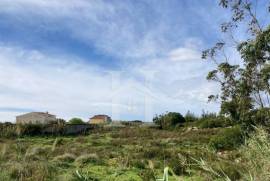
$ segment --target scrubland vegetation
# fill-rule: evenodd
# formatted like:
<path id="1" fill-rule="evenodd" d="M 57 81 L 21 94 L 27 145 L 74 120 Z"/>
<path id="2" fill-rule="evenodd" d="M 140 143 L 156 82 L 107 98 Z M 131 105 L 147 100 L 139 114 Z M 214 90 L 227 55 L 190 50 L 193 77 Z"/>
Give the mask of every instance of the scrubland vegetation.
<path id="1" fill-rule="evenodd" d="M 155 180 L 163 177 L 163 172 L 164 168 L 169 167 L 172 173 L 168 175 L 170 180 L 266 180 L 270 179 L 268 172 L 270 161 L 269 140 L 267 131 L 261 128 L 253 131 L 249 138 L 243 135 L 239 126 L 220 127 L 210 128 L 197 128 L 189 124 L 169 129 L 161 129 L 154 127 L 147 127 L 138 125 L 121 127 L 116 127 L 110 126 L 95 128 L 85 135 L 69 136 L 26 136 L 22 135 L 18 136 L 4 137 L 0 138 L 0 180 L 95 180 L 124 180 L 128 181 L 135 180 Z M 193 124 L 201 124 L 202 121 L 198 118 L 198 122 L 193 122 Z"/>

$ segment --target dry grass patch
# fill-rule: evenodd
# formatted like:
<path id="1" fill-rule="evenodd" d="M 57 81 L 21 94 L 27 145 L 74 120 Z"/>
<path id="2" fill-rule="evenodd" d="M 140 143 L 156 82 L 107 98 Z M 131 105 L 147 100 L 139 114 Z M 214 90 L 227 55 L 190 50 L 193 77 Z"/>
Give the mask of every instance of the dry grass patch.
<path id="1" fill-rule="evenodd" d="M 79 165 L 82 165 L 90 163 L 96 163 L 100 162 L 99 156 L 95 153 L 91 153 L 93 154 L 85 154 L 80 156 L 76 158 L 75 162 Z"/>
<path id="2" fill-rule="evenodd" d="M 74 162 L 76 158 L 76 156 L 74 154 L 66 153 L 63 155 L 61 155 L 54 157 L 53 161 L 68 162 Z"/>

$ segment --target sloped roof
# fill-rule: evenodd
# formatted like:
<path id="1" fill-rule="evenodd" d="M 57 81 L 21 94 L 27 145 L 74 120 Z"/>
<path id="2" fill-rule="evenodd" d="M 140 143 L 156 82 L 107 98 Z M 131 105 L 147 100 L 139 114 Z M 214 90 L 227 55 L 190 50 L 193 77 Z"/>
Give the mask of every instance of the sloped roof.
<path id="1" fill-rule="evenodd" d="M 89 119 L 100 119 L 111 118 L 109 116 L 105 115 L 96 115 L 91 118 Z"/>
<path id="2" fill-rule="evenodd" d="M 56 116 L 52 114 L 50 114 L 47 112 L 31 112 L 29 113 L 28 113 L 20 115 L 18 116 L 23 116 L 31 114 L 37 114 L 35 115 L 39 114 L 37 115 L 51 116 Z"/>

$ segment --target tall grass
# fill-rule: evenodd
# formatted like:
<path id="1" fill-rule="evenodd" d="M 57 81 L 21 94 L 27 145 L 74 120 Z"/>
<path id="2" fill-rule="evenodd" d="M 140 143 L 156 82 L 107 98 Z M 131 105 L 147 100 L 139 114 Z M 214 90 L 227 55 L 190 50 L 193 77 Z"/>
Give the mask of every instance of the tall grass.
<path id="1" fill-rule="evenodd" d="M 266 181 L 270 180 L 270 144 L 269 133 L 265 129 L 261 128 L 255 128 L 255 131 L 246 142 L 239 150 L 239 158 L 235 159 L 235 163 L 231 163 L 230 168 L 231 168 L 235 165 L 241 166 L 241 170 L 239 170 L 241 180 L 250 181 Z M 201 169 L 214 178 L 218 178 L 227 181 L 236 180 L 228 175 L 226 171 L 216 167 L 214 167 L 206 161 L 201 159 L 199 160 L 195 160 L 198 164 Z"/>
<path id="2" fill-rule="evenodd" d="M 242 175 L 244 179 L 253 181 L 254 180 L 270 180 L 270 144 L 269 133 L 264 129 L 260 128 L 256 128 L 254 133 L 249 140 L 247 140 L 246 144 L 240 151 L 240 152 L 242 156 L 242 161 L 245 162 L 246 168 L 246 173 Z"/>
<path id="3" fill-rule="evenodd" d="M 4 159 L 7 152 L 7 149 L 8 145 L 4 143 L 3 145 L 2 143 L 2 146 L 0 154 L 0 160 L 3 160 Z"/>

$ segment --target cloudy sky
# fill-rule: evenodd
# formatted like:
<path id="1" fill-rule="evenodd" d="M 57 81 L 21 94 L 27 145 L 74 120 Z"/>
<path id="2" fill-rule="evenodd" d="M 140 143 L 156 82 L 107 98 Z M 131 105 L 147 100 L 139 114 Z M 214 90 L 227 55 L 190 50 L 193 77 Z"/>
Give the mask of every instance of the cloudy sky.
<path id="1" fill-rule="evenodd" d="M 213 68 L 213 64 L 201 60 L 201 51 L 211 46 L 220 38 L 219 25 L 228 19 L 228 13 L 219 7 L 217 2 L 210 0 L 199 1 L 191 0 L 125 0 L 67 0 L 0 0 L 0 121 L 14 121 L 16 115 L 31 111 L 48 111 L 62 118 L 80 117 L 86 119 L 95 114 L 106 114 L 111 115 L 113 119 L 124 119 L 128 120 L 139 119 L 151 121 L 153 115 L 169 111 L 176 111 L 184 114 L 189 110 L 197 114 L 201 113 L 203 109 L 209 111 L 218 111 L 218 105 L 213 103 L 207 103 L 207 96 L 217 91 L 217 85 L 206 81 L 206 73 Z"/>

